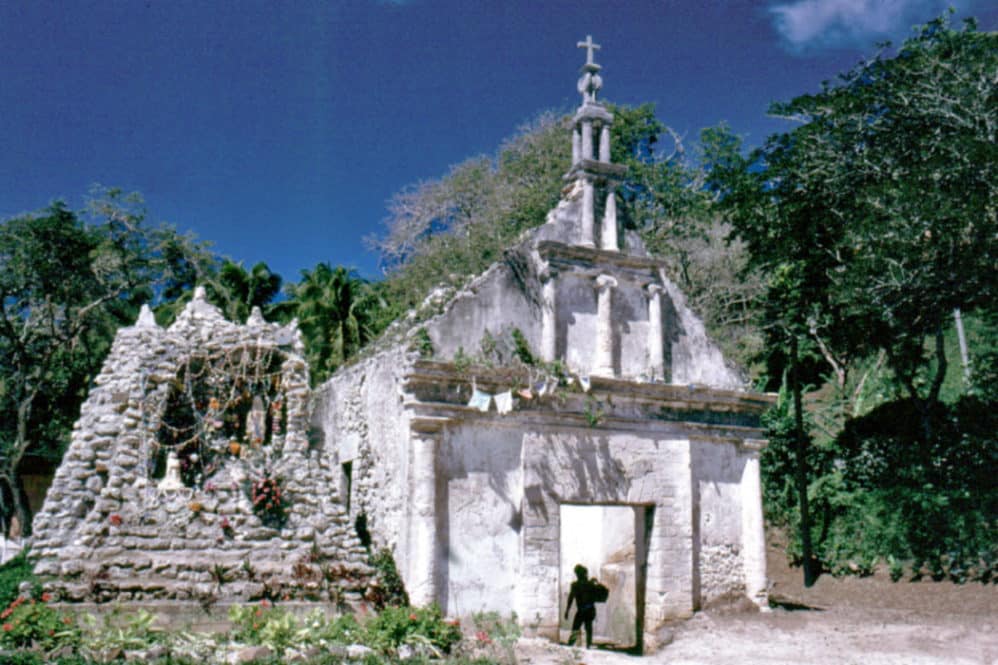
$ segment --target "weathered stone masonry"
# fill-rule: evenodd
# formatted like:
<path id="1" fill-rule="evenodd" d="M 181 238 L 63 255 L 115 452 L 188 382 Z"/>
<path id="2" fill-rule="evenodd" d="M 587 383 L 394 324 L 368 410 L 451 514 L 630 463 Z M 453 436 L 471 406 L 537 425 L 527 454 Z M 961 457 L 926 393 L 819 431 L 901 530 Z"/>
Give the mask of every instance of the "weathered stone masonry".
<path id="1" fill-rule="evenodd" d="M 256 309 L 244 327 L 227 321 L 199 292 L 168 330 L 157 326 L 147 308 L 134 326 L 121 330 L 74 427 L 70 445 L 35 523 L 34 553 L 38 558 L 36 573 L 47 580 L 46 587 L 64 601 L 253 599 L 265 596 L 344 600 L 344 594 L 358 600 L 370 580 L 365 554 L 337 497 L 338 469 L 330 468 L 330 459 L 311 447 L 308 437 L 310 393 L 301 340 L 295 328 L 266 323 Z M 171 386 L 176 386 L 178 369 L 195 354 L 228 353 L 258 354 L 265 350 L 281 358 L 279 383 L 286 411 L 286 429 L 253 459 L 227 456 L 200 486 L 164 491 L 154 476 L 158 433 Z M 280 528 L 264 524 L 251 507 L 248 486 L 266 467 L 282 482 L 289 510 L 287 520 Z"/>

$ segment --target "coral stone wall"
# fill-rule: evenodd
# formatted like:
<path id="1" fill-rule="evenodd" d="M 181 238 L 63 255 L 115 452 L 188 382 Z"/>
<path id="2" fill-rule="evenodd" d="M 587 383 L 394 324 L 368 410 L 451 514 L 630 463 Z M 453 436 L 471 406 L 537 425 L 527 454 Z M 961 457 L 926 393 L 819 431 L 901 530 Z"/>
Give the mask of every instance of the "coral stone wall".
<path id="1" fill-rule="evenodd" d="M 64 601 L 253 599 L 263 597 L 290 597 L 316 600 L 352 598 L 359 601 L 371 581 L 365 553 L 337 497 L 338 472 L 308 439 L 310 392 L 301 341 L 294 326 L 267 324 L 256 310 L 244 327 L 227 321 L 198 293 L 169 329 L 158 328 L 147 309 L 135 326 L 121 330 L 75 425 L 69 447 L 34 524 L 33 554 L 37 557 L 35 572 L 45 580 L 46 588 Z M 257 353 L 264 351 L 281 362 L 273 386 L 283 396 L 282 428 L 257 450 L 219 455 L 205 477 L 178 489 L 160 489 L 162 458 L 159 438 L 171 392 L 184 389 L 177 371 L 198 354 Z M 252 506 L 253 486 L 267 471 L 283 490 L 285 518 L 276 522 Z"/>

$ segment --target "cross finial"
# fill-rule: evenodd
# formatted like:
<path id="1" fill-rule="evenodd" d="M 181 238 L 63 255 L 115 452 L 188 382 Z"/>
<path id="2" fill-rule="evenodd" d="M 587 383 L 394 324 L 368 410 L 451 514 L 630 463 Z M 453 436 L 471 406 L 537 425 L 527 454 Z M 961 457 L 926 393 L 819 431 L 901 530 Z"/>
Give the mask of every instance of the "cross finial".
<path id="1" fill-rule="evenodd" d="M 585 42 L 577 42 L 577 48 L 587 48 L 587 60 L 586 64 L 590 65 L 594 64 L 594 50 L 599 50 L 601 46 L 593 42 L 591 35 L 587 35 L 587 38 Z"/>

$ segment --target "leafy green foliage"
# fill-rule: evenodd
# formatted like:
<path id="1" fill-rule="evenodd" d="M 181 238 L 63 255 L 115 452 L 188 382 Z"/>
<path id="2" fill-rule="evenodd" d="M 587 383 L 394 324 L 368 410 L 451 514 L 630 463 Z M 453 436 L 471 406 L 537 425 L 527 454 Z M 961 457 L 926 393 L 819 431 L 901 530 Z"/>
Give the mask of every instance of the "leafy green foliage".
<path id="1" fill-rule="evenodd" d="M 517 359 L 525 365 L 531 366 L 535 365 L 537 361 L 525 337 L 520 329 L 514 328 L 511 332 L 514 353 Z"/>
<path id="2" fill-rule="evenodd" d="M 314 269 L 302 271 L 302 281 L 287 287 L 289 299 L 282 307 L 283 316 L 297 316 L 303 336 L 313 383 L 320 383 L 358 351 L 372 336 L 372 322 L 381 308 L 380 299 L 373 289 L 353 271 L 340 266 L 334 268 L 327 263 L 320 263 Z"/>
<path id="3" fill-rule="evenodd" d="M 957 582 L 994 580 L 998 563 L 998 545 L 994 538 L 994 526 L 998 521 L 998 494 L 991 479 L 998 452 L 996 405 L 969 396 L 952 405 L 936 403 L 932 411 L 932 440 L 924 440 L 919 408 L 910 399 L 884 403 L 862 417 L 851 419 L 837 439 L 810 449 L 808 459 L 811 480 L 807 490 L 816 521 L 811 527 L 816 553 L 824 568 L 834 574 L 868 574 L 879 559 L 890 563 L 893 578 L 907 561 L 914 571 L 924 570 L 937 578 L 947 577 Z M 764 506 L 771 523 L 788 525 L 795 532 L 802 526 L 793 493 L 790 424 L 785 404 L 778 404 L 766 417 L 771 443 L 763 454 Z M 792 540 L 788 552 L 792 561 L 800 561 L 802 553 L 799 537 Z"/>
<path id="4" fill-rule="evenodd" d="M 40 587 L 33 573 L 33 565 L 28 556 L 28 550 L 24 549 L 11 559 L 0 566 L 0 606 L 6 607 L 19 596 L 19 587 L 22 582 L 30 582 L 36 590 L 35 596 L 40 594 Z"/>
<path id="5" fill-rule="evenodd" d="M 798 497 L 797 516 L 804 559 L 813 537 L 818 555 L 833 569 L 848 558 L 852 569 L 866 571 L 872 554 L 954 561 L 991 549 L 981 527 L 994 521 L 991 507 L 964 502 L 965 482 L 949 476 L 942 485 L 933 475 L 949 456 L 962 456 L 961 436 L 978 441 L 968 420 L 943 415 L 939 401 L 948 372 L 946 330 L 955 307 L 969 312 L 993 309 L 998 228 L 995 145 L 998 128 L 998 97 L 992 73 L 998 65 L 998 34 L 976 32 L 972 22 L 955 31 L 944 16 L 927 24 L 890 59 L 882 54 L 862 63 L 817 93 L 772 106 L 772 113 L 800 122 L 792 132 L 771 136 L 763 147 L 743 158 L 720 133 L 707 146 L 711 170 L 707 185 L 721 197 L 721 207 L 738 237 L 747 243 L 751 265 L 767 277 L 762 313 L 768 379 L 774 388 L 786 372 L 798 404 L 807 385 L 830 384 L 836 413 L 816 413 L 820 446 L 810 445 L 800 406 L 792 410 L 798 421 L 789 428 L 784 413 L 769 459 L 779 463 L 769 471 L 768 504 L 786 498 L 791 479 Z M 886 420 L 885 430 L 857 432 L 869 383 L 883 380 L 882 363 L 887 367 L 892 388 L 881 397 L 894 400 L 902 390 L 908 400 L 891 405 L 905 417 Z M 846 465 L 851 445 L 872 455 L 868 461 L 885 464 L 909 479 L 900 485 L 883 476 L 864 484 L 861 477 L 877 466 Z M 791 475 L 787 435 L 797 447 Z M 973 455 L 986 457 L 985 449 L 974 443 Z M 815 524 L 810 524 L 809 503 L 814 503 Z M 890 441 L 894 451 L 874 443 Z"/>
<path id="6" fill-rule="evenodd" d="M 74 639 L 75 633 L 72 620 L 53 609 L 46 603 L 43 595 L 43 600 L 21 597 L 15 598 L 0 615 L 0 646 L 8 648 L 17 648 L 35 645 L 45 650 Z"/>
<path id="7" fill-rule="evenodd" d="M 397 569 L 394 558 L 390 550 L 385 547 L 369 556 L 369 564 L 375 568 L 378 586 L 382 596 L 376 599 L 376 604 L 383 607 L 387 605 L 392 606 L 409 607 L 409 598 L 402 579 Z"/>
<path id="8" fill-rule="evenodd" d="M 378 651 L 390 653 L 403 644 L 427 645 L 441 653 L 449 653 L 453 645 L 460 641 L 462 634 L 458 623 L 454 621 L 446 621 L 442 615 L 438 606 L 434 604 L 426 608 L 400 607 L 388 607 L 366 624 L 367 644 Z"/>

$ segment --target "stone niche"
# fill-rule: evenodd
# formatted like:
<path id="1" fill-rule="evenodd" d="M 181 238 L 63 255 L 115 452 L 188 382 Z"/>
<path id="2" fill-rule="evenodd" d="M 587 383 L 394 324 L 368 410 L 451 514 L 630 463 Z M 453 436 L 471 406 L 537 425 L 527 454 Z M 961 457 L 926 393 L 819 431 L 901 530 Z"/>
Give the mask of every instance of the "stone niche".
<path id="1" fill-rule="evenodd" d="M 256 309 L 244 326 L 226 321 L 200 290 L 168 329 L 158 326 L 146 307 L 135 325 L 121 330 L 73 429 L 71 442 L 34 524 L 35 572 L 44 580 L 46 589 L 65 602 L 250 600 L 260 598 L 360 602 L 372 579 L 364 549 L 338 499 L 339 475 L 309 443 L 310 389 L 302 343 L 295 323 L 284 326 L 266 323 Z"/>

